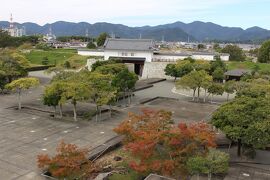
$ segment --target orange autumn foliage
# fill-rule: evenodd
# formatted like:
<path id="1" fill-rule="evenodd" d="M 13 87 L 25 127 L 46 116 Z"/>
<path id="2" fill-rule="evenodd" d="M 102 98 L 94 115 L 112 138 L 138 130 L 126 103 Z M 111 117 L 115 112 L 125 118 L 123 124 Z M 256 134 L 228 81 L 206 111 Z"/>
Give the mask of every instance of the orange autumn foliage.
<path id="1" fill-rule="evenodd" d="M 87 176 L 94 172 L 95 172 L 96 168 L 92 163 L 92 162 L 87 159 L 88 150 L 86 149 L 79 149 L 76 145 L 72 144 L 67 144 L 63 141 L 61 141 L 56 149 L 57 151 L 56 155 L 52 157 L 50 157 L 46 154 L 44 154 L 38 155 L 37 159 L 38 163 L 38 167 L 44 170 L 47 170 L 53 177 L 69 179 L 75 179 L 75 178 Z"/>
<path id="2" fill-rule="evenodd" d="M 215 147 L 215 136 L 206 123 L 202 122 L 189 124 L 181 123 L 177 126 L 174 126 L 171 118 L 172 114 L 169 112 L 161 110 L 157 111 L 146 109 L 144 109 L 140 115 L 129 113 L 128 119 L 122 122 L 118 127 L 114 129 L 117 134 L 125 135 L 124 143 L 125 149 L 129 151 L 134 159 L 135 160 L 130 162 L 130 167 L 140 173 L 144 173 L 155 172 L 163 175 L 174 176 L 182 175 L 183 178 L 187 173 L 185 163 L 187 162 L 188 158 L 197 155 L 205 155 L 208 151 L 208 147 Z"/>

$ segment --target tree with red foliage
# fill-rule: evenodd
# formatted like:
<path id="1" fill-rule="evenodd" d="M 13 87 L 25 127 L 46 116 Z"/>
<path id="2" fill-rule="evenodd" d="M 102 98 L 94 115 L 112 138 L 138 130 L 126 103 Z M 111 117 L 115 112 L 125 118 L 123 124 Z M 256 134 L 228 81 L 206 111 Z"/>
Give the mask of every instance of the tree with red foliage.
<path id="1" fill-rule="evenodd" d="M 45 154 L 38 155 L 37 160 L 38 158 L 38 167 L 44 170 L 46 170 L 54 177 L 56 177 L 60 179 L 73 180 L 77 178 L 87 177 L 91 174 L 96 171 L 96 167 L 94 166 L 92 162 L 87 159 L 88 150 L 86 149 L 79 149 L 76 145 L 72 144 L 67 144 L 63 141 L 61 141 L 58 146 L 56 150 L 57 150 L 57 154 L 53 157 L 50 158 L 49 155 Z"/>
<path id="2" fill-rule="evenodd" d="M 141 115 L 130 113 L 128 119 L 122 122 L 118 127 L 114 129 L 117 134 L 125 135 L 124 143 L 126 150 L 130 152 L 135 161 L 130 161 L 130 167 L 139 173 L 146 174 L 152 172 L 158 173 L 164 175 L 178 177 L 185 177 L 188 173 L 186 166 L 188 158 L 199 155 L 203 156 L 207 154 L 209 147 L 215 147 L 215 137 L 209 126 L 205 123 L 202 122 L 189 124 L 181 123 L 176 127 L 172 124 L 171 113 L 161 110 L 157 111 L 144 109 Z"/>

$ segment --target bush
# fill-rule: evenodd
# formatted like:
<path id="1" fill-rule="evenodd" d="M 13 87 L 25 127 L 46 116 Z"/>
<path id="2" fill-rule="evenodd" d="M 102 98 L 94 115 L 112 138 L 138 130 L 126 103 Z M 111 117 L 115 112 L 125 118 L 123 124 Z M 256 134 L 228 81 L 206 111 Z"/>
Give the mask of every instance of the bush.
<path id="1" fill-rule="evenodd" d="M 63 65 L 65 68 L 71 68 L 71 65 L 69 61 L 65 61 Z"/>
<path id="2" fill-rule="evenodd" d="M 40 43 L 36 45 L 36 49 L 40 49 L 46 51 L 51 49 L 52 48 L 48 46 L 48 45 L 44 43 Z"/>
<path id="3" fill-rule="evenodd" d="M 86 149 L 79 149 L 76 145 L 72 144 L 67 144 L 63 142 L 65 141 L 61 141 L 58 146 L 57 149 L 57 153 L 54 157 L 49 157 L 49 155 L 45 154 L 38 155 L 37 160 L 38 158 L 38 167 L 44 170 L 46 170 L 54 177 L 61 179 L 68 179 L 87 178 L 84 176 L 88 176 L 90 175 L 96 171 L 96 168 L 92 162 L 88 160 L 87 156 L 88 154 L 88 150 Z"/>
<path id="4" fill-rule="evenodd" d="M 48 65 L 49 64 L 49 60 L 48 57 L 43 57 L 42 62 L 41 60 L 42 65 Z"/>
<path id="5" fill-rule="evenodd" d="M 95 49 L 96 47 L 96 46 L 93 42 L 89 42 L 87 45 L 87 48 L 90 49 Z"/>

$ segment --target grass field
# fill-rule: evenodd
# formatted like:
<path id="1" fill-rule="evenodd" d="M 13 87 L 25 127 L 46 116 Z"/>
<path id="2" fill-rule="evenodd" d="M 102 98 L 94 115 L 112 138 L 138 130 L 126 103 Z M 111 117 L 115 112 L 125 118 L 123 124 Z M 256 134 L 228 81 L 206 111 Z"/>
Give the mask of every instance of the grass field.
<path id="1" fill-rule="evenodd" d="M 257 64 L 259 66 L 260 70 L 270 70 L 270 64 L 268 63 L 269 64 L 265 63 L 256 63 L 248 61 L 244 62 L 229 62 L 228 61 L 227 66 L 229 70 L 236 69 L 248 69 L 252 70 Z"/>
<path id="2" fill-rule="evenodd" d="M 25 54 L 26 58 L 30 61 L 31 64 L 36 65 L 42 65 L 42 59 L 45 57 L 47 57 L 49 61 L 49 64 L 47 65 L 54 65 L 54 64 L 58 65 L 62 64 L 66 61 L 70 61 L 71 65 L 77 68 L 79 66 L 85 65 L 88 57 L 84 56 L 81 56 L 77 54 L 77 50 L 73 49 L 53 49 L 51 50 L 46 51 L 40 50 L 33 50 L 29 53 Z"/>

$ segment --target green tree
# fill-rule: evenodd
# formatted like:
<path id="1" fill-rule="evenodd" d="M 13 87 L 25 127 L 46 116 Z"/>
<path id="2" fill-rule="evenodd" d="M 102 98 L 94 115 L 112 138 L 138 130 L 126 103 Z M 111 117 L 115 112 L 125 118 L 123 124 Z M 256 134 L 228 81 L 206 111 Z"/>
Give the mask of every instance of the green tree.
<path id="1" fill-rule="evenodd" d="M 16 80 L 15 80 L 5 86 L 6 88 L 16 92 L 18 95 L 18 109 L 21 110 L 21 98 L 22 90 L 26 90 L 32 87 L 34 87 L 38 85 L 39 85 L 39 80 L 36 78 L 21 78 Z"/>
<path id="2" fill-rule="evenodd" d="M 115 97 L 117 91 L 115 87 L 113 86 L 112 85 L 112 76 L 110 75 L 106 75 L 95 72 L 89 73 L 86 79 L 88 83 L 88 85 L 91 89 L 91 98 L 94 103 L 95 101 L 96 107 L 96 121 L 98 121 L 98 112 L 100 116 L 101 114 L 101 112 L 100 107 L 107 104 L 110 104 Z"/>
<path id="3" fill-rule="evenodd" d="M 216 68 L 212 74 L 213 78 L 214 81 L 219 82 L 223 82 L 225 76 L 224 75 L 224 71 L 221 67 L 217 67 L 219 68 Z"/>
<path id="4" fill-rule="evenodd" d="M 24 60 L 23 62 L 16 59 L 10 55 L 4 55 L 0 56 L 0 70 L 4 72 L 5 72 L 5 78 L 6 78 L 8 83 L 12 82 L 11 81 L 20 77 L 27 76 L 28 73 L 25 67 Z"/>
<path id="5" fill-rule="evenodd" d="M 236 45 L 229 45 L 225 46 L 222 50 L 222 53 L 226 53 L 230 54 L 230 56 L 229 60 L 232 61 L 243 61 L 245 60 L 245 56 L 243 50 Z"/>
<path id="6" fill-rule="evenodd" d="M 193 69 L 193 63 L 189 60 L 179 60 L 178 62 L 177 60 L 176 66 L 176 70 L 179 74 L 179 77 L 183 77 L 185 75 L 189 74 Z"/>
<path id="7" fill-rule="evenodd" d="M 222 50 L 222 49 L 219 44 L 215 43 L 213 46 L 213 49 L 217 52 L 221 52 Z"/>
<path id="8" fill-rule="evenodd" d="M 206 48 L 204 44 L 198 44 L 197 46 L 198 50 L 201 50 Z"/>
<path id="9" fill-rule="evenodd" d="M 165 75 L 170 76 L 175 78 L 174 80 L 176 81 L 176 78 L 179 77 L 180 77 L 179 73 L 176 69 L 176 65 L 174 64 L 167 64 L 164 70 L 165 71 Z"/>
<path id="10" fill-rule="evenodd" d="M 188 169 L 191 174 L 200 174 L 198 173 L 208 174 L 208 180 L 211 180 L 212 178 L 212 174 L 216 174 L 225 173 L 228 171 L 229 165 L 229 156 L 228 154 L 214 149 L 210 149 L 206 157 L 201 156 L 197 156 L 189 158 L 187 165 Z"/>
<path id="11" fill-rule="evenodd" d="M 14 52 L 10 52 L 9 56 L 17 62 L 24 68 L 26 68 L 30 67 L 30 63 L 26 58 L 25 56 L 21 54 L 16 51 Z"/>
<path id="12" fill-rule="evenodd" d="M 268 80 L 260 79 L 254 79 L 249 82 L 242 82 L 241 84 L 241 81 L 236 83 L 236 85 L 240 86 L 237 90 L 237 94 L 236 92 L 237 97 L 241 97 L 245 96 L 255 98 L 262 97 L 266 97 L 270 95 L 270 85 Z M 241 85 L 242 84 L 244 85 Z"/>
<path id="13" fill-rule="evenodd" d="M 65 61 L 63 65 L 64 67 L 64 68 L 68 69 L 71 68 L 71 65 L 69 61 Z"/>
<path id="14" fill-rule="evenodd" d="M 187 59 L 188 60 L 178 60 L 176 64 L 167 64 L 167 65 L 164 71 L 165 71 L 165 75 L 167 75 L 175 78 L 175 82 L 177 77 L 182 77 L 187 74 L 191 72 L 193 69 L 192 63 Z"/>
<path id="15" fill-rule="evenodd" d="M 90 98 L 91 93 L 92 93 L 90 88 L 84 83 L 77 81 L 72 81 L 70 80 L 69 82 L 65 82 L 64 86 L 65 90 L 62 95 L 61 97 L 61 101 L 64 102 L 65 102 L 68 100 L 70 100 L 73 107 L 74 121 L 77 121 L 77 103 L 80 101 L 84 101 Z"/>
<path id="16" fill-rule="evenodd" d="M 116 75 L 122 71 L 126 69 L 127 69 L 126 65 L 121 63 L 115 63 L 113 64 L 107 64 L 100 66 L 99 66 L 95 69 L 95 73 L 96 72 L 103 74 L 107 74 Z"/>
<path id="17" fill-rule="evenodd" d="M 211 71 L 210 70 L 211 66 L 209 61 L 201 60 L 196 60 L 193 64 L 193 69 L 195 69 L 197 71 L 203 70 L 207 72 Z"/>
<path id="18" fill-rule="evenodd" d="M 119 90 L 117 91 L 124 92 L 124 98 L 128 95 L 129 104 L 130 104 L 131 98 L 131 92 L 132 94 L 134 87 L 135 89 L 135 85 L 138 80 L 138 76 L 134 73 L 128 71 L 128 69 L 124 69 L 113 78 L 112 82 L 112 86 L 113 86 Z"/>
<path id="19" fill-rule="evenodd" d="M 223 71 L 224 73 L 227 69 L 226 64 L 225 65 L 224 61 L 221 60 L 219 56 L 215 56 L 215 60 L 210 62 L 210 74 L 212 74 L 217 68 L 221 68 Z"/>
<path id="20" fill-rule="evenodd" d="M 214 126 L 220 129 L 231 139 L 238 142 L 238 148 L 237 152 L 238 156 L 241 156 L 241 151 L 242 143 L 249 145 L 255 148 L 265 148 L 269 144 L 270 140 L 270 135 L 269 137 L 270 131 L 270 98 L 260 97 L 256 98 L 248 97 L 239 97 L 228 103 L 223 105 L 213 114 L 211 122 Z"/>
<path id="21" fill-rule="evenodd" d="M 208 87 L 208 91 L 210 95 L 211 93 L 211 104 L 213 101 L 213 95 L 222 95 L 224 92 L 224 88 L 222 84 L 218 83 L 213 83 Z"/>
<path id="22" fill-rule="evenodd" d="M 193 76 L 189 74 L 184 76 L 176 82 L 176 88 L 181 89 L 181 88 L 189 90 L 189 89 L 193 90 L 193 96 L 192 100 L 195 101 L 195 96 L 197 88 L 197 86 L 195 78 L 191 77 Z"/>
<path id="23" fill-rule="evenodd" d="M 87 45 L 87 48 L 90 49 L 95 49 L 96 47 L 96 46 L 93 42 L 89 42 Z"/>
<path id="24" fill-rule="evenodd" d="M 49 60 L 47 56 L 45 57 L 43 57 L 41 62 L 43 66 L 44 65 L 48 65 L 49 64 Z"/>
<path id="25" fill-rule="evenodd" d="M 260 48 L 258 54 L 258 61 L 262 63 L 270 63 L 270 40 L 266 41 L 265 41 Z"/>
<path id="26" fill-rule="evenodd" d="M 54 69 L 56 73 L 55 76 L 54 75 L 51 81 L 52 82 L 63 81 L 67 81 L 73 78 L 75 78 L 73 77 L 77 74 L 75 72 L 71 71 L 60 71 L 62 70 L 60 69 Z M 59 72 L 56 71 L 60 70 Z"/>
<path id="27" fill-rule="evenodd" d="M 182 77 L 181 79 L 177 81 L 177 87 L 188 88 L 193 90 L 193 102 L 195 99 L 195 95 L 197 89 L 197 101 L 199 101 L 200 95 L 200 88 L 204 86 L 206 82 L 211 81 L 212 77 L 205 71 L 203 70 L 199 70 L 201 71 L 193 71 L 190 73 Z"/>
<path id="28" fill-rule="evenodd" d="M 95 71 L 97 67 L 102 66 L 109 64 L 114 64 L 122 62 L 121 61 L 117 59 L 109 59 L 111 60 L 103 61 L 99 61 L 99 60 L 92 64 L 91 68 L 91 72 L 94 72 Z"/>
<path id="29" fill-rule="evenodd" d="M 65 90 L 65 84 L 61 82 L 55 82 L 46 87 L 45 92 L 44 90 L 43 100 L 43 104 L 49 106 L 53 106 L 55 111 L 54 115 L 56 118 L 56 107 L 59 106 L 60 118 L 62 118 L 62 103 L 61 101 L 62 95 Z"/>
<path id="30" fill-rule="evenodd" d="M 227 102 L 229 99 L 229 95 L 234 93 L 236 89 L 235 86 L 235 81 L 226 81 L 224 85 L 224 90 L 227 94 Z"/>
<path id="31" fill-rule="evenodd" d="M 97 46 L 103 46 L 107 38 L 109 38 L 109 35 L 106 33 L 101 33 L 97 38 L 96 42 L 97 40 Z"/>
<path id="32" fill-rule="evenodd" d="M 207 92 L 209 88 L 212 84 L 213 83 L 213 79 L 212 76 L 206 76 L 206 78 L 203 82 L 202 84 L 202 88 L 203 88 L 205 92 L 204 96 L 204 100 L 202 101 L 206 102 L 207 94 Z"/>
<path id="33" fill-rule="evenodd" d="M 6 76 L 4 71 L 0 70 L 0 92 L 3 90 L 5 85 L 6 85 L 7 81 L 6 80 Z"/>

